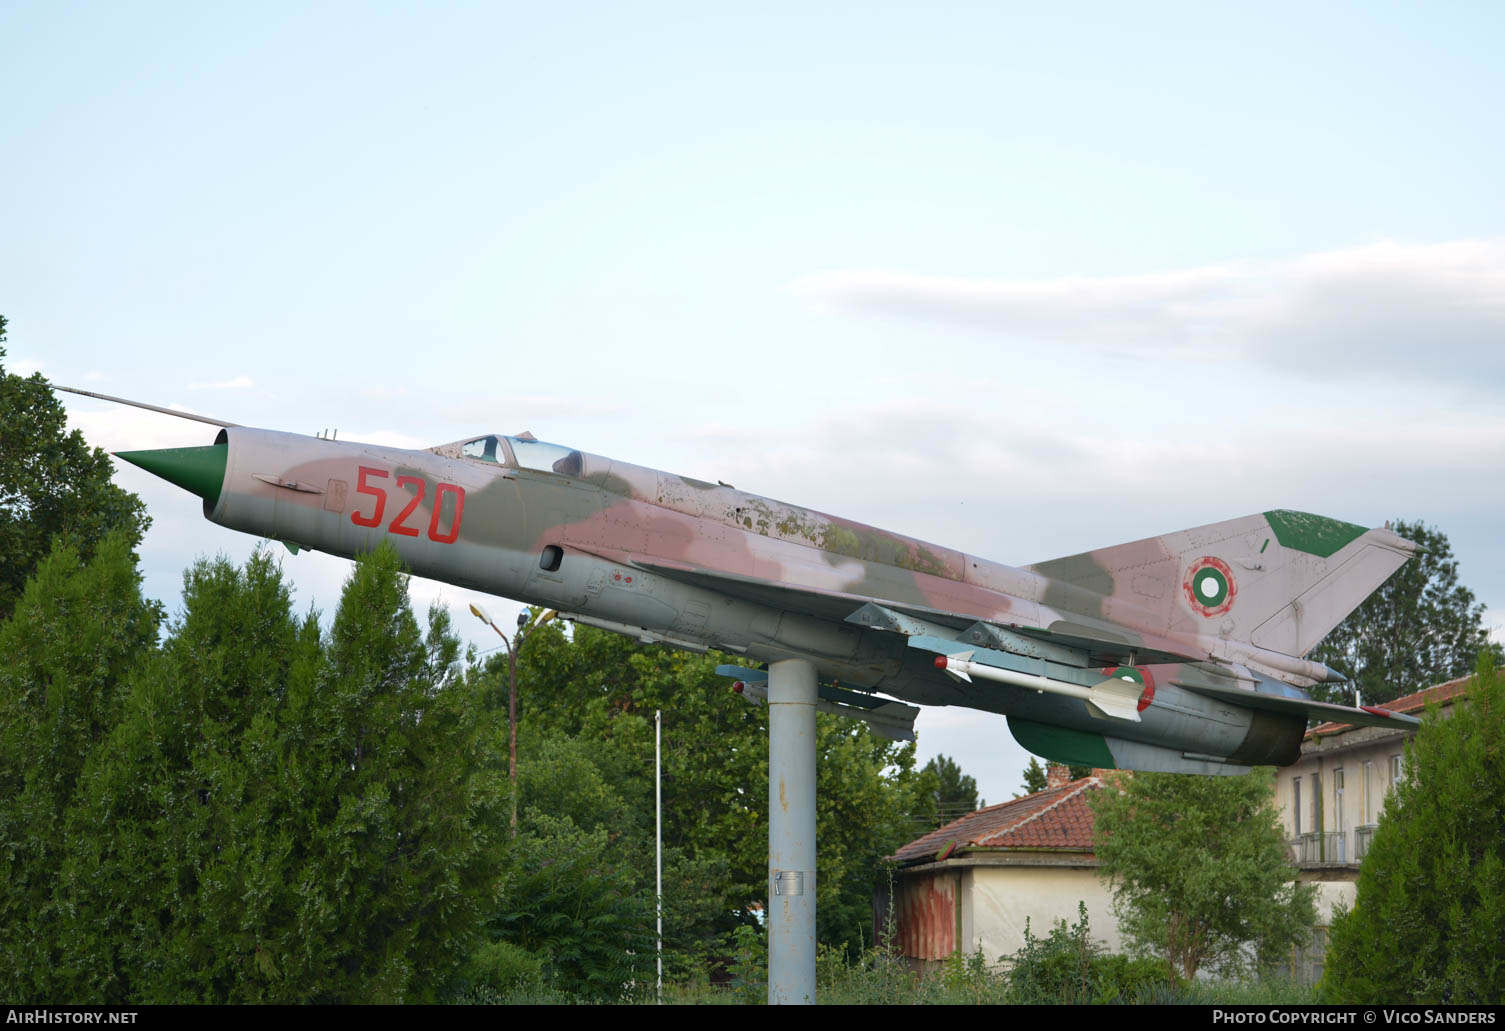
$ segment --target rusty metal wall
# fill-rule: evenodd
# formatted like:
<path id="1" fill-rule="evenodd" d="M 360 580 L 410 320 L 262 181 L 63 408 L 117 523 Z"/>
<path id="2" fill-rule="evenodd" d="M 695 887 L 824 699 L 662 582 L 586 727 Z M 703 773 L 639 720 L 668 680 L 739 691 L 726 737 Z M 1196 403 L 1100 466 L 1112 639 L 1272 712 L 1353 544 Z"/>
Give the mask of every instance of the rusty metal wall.
<path id="1" fill-rule="evenodd" d="M 944 959 L 955 951 L 958 915 L 958 874 L 948 871 L 904 878 L 895 888 L 898 909 L 897 922 L 897 943 L 900 954 L 912 958 L 928 960 Z"/>

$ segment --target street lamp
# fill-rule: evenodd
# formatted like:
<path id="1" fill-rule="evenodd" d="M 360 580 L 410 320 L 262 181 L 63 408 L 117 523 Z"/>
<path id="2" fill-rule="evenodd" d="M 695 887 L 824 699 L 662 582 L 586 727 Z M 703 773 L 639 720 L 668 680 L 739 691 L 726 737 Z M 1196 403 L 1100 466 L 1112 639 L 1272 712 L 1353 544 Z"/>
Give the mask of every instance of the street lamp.
<path id="1" fill-rule="evenodd" d="M 515 837 L 517 825 L 517 757 L 516 738 L 517 704 L 516 667 L 518 651 L 531 633 L 557 616 L 557 609 L 544 611 L 531 618 L 528 610 L 523 610 L 518 616 L 516 633 L 510 642 L 479 604 L 472 603 L 468 608 L 480 620 L 492 628 L 502 640 L 508 659 L 509 701 L 509 775 L 512 797 L 511 830 Z"/>

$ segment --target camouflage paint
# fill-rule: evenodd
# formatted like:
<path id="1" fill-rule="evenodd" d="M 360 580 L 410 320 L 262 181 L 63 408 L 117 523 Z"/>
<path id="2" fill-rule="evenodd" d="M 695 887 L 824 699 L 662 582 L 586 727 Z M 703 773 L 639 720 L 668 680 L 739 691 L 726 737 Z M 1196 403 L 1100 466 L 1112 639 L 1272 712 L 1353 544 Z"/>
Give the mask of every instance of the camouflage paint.
<path id="1" fill-rule="evenodd" d="M 1164 769 L 1286 754 L 1291 736 L 1289 713 L 1269 699 L 1331 675 L 1300 656 L 1302 645 L 1335 623 L 1411 553 L 1410 546 L 1391 533 L 1283 511 L 1255 515 L 1017 568 L 725 486 L 556 446 L 493 435 L 417 452 L 229 426 L 219 434 L 226 455 L 222 484 L 206 516 L 228 527 L 348 557 L 388 540 L 418 574 L 558 609 L 567 617 L 681 647 L 717 647 L 759 664 L 808 658 L 823 679 L 924 704 L 963 704 L 1060 731 L 1075 750 L 1090 752 L 1093 765 L 1108 767 L 1103 747 Z M 1108 670 L 1130 669 L 1146 677 L 1138 724 L 1107 727 L 1079 701 L 1003 684 L 953 684 L 910 645 L 923 636 L 950 648 L 971 640 L 998 666 L 1045 670 L 1052 678 L 1093 688 Z M 1198 570 L 1217 570 L 1211 593 L 1199 594 Z M 388 507 L 377 521 L 373 505 L 377 489 Z"/>
<path id="2" fill-rule="evenodd" d="M 1059 763 L 1103 769 L 1117 768 L 1114 758 L 1102 735 L 1014 718 L 1009 718 L 1009 728 L 1018 743 L 1032 753 Z"/>

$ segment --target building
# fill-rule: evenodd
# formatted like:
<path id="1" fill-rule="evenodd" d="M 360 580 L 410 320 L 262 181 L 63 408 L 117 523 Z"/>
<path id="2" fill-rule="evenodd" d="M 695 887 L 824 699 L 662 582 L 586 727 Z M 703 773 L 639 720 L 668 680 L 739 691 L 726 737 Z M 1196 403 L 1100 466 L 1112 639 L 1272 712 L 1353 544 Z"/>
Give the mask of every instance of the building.
<path id="1" fill-rule="evenodd" d="M 1314 940 L 1304 952 L 1293 959 L 1292 978 L 1312 982 L 1321 976 L 1327 929 L 1334 904 L 1353 905 L 1359 866 L 1369 847 L 1387 794 L 1403 775 L 1405 745 L 1411 733 L 1325 722 L 1308 730 L 1298 762 L 1277 771 L 1276 795 L 1300 880 L 1317 885 L 1319 924 Z M 1441 704 L 1445 715 L 1455 698 L 1465 691 L 1468 676 L 1383 703 L 1386 710 L 1418 715 L 1431 703 Z"/>
<path id="2" fill-rule="evenodd" d="M 1022 948 L 1026 921 L 1034 934 L 1043 938 L 1058 921 L 1077 922 L 1079 901 L 1086 904 L 1091 935 L 1116 951 L 1121 947 L 1117 924 L 1110 910 L 1111 893 L 1098 876 L 1098 863 L 1093 851 L 1093 820 L 1087 797 L 1119 772 L 1095 770 L 1092 776 L 1071 781 L 1064 765 L 1050 764 L 1046 790 L 968 814 L 904 846 L 892 857 L 897 865 L 892 889 L 894 944 L 900 954 L 920 964 L 939 961 L 956 951 L 970 953 L 980 949 L 989 964 Z M 889 900 L 879 897 L 880 925 Z"/>
<path id="3" fill-rule="evenodd" d="M 1076 922 L 1079 902 L 1086 905 L 1092 937 L 1118 952 L 1122 942 L 1111 907 L 1111 892 L 1099 876 L 1088 797 L 1121 771 L 1093 770 L 1093 776 L 1071 781 L 1065 767 L 1050 763 L 1046 790 L 971 813 L 906 845 L 895 854 L 892 912 L 894 943 L 899 953 L 920 964 L 939 961 L 956 951 L 981 951 L 991 964 L 1023 947 L 1026 919 L 1034 935 L 1043 936 L 1059 921 Z M 1274 802 L 1280 809 L 1299 880 L 1317 885 L 1318 930 L 1313 942 L 1293 958 L 1289 973 L 1299 982 L 1320 979 L 1333 905 L 1353 903 L 1359 865 L 1369 847 L 1387 794 L 1402 775 L 1408 732 L 1325 722 L 1307 731 L 1298 762 L 1277 771 Z M 1470 679 L 1466 676 L 1383 704 L 1388 710 L 1417 715 L 1435 701 L 1447 713 Z M 880 895 L 877 915 L 881 927 L 890 901 Z"/>

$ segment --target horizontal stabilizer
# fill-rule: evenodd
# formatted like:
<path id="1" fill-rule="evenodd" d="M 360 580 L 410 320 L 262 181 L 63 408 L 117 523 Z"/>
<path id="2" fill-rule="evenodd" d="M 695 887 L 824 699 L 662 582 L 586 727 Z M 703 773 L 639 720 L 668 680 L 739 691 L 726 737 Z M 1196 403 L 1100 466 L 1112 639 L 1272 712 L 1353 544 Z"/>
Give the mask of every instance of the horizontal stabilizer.
<path id="1" fill-rule="evenodd" d="M 1212 686 L 1201 682 L 1171 681 L 1178 686 L 1207 696 L 1234 702 L 1245 707 L 1288 715 L 1299 715 L 1310 720 L 1328 721 L 1358 726 L 1413 730 L 1421 724 L 1415 717 L 1372 706 L 1357 708 L 1303 698 L 1286 697 L 1230 686 Z"/>

